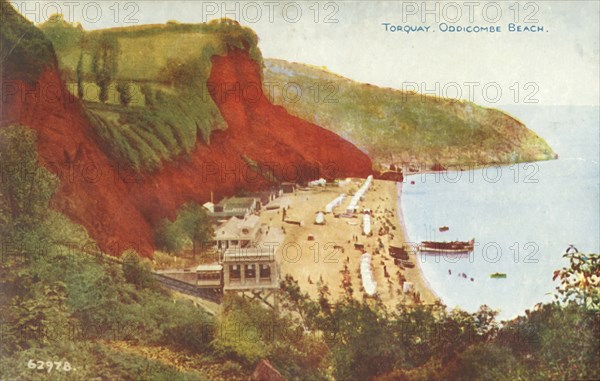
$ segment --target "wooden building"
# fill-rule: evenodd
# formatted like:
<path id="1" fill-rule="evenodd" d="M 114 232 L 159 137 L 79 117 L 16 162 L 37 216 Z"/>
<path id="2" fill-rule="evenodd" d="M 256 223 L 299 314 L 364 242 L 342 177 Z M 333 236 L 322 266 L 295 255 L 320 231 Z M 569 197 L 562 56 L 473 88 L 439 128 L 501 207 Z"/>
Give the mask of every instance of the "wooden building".
<path id="1" fill-rule="evenodd" d="M 213 211 L 208 214 L 214 221 L 227 219 L 232 217 L 243 218 L 249 215 L 257 212 L 260 208 L 260 199 L 253 197 L 230 197 L 222 200 L 213 206 Z"/>
<path id="2" fill-rule="evenodd" d="M 234 216 L 215 229 L 214 239 L 216 249 L 222 251 L 231 248 L 244 248 L 256 245 L 262 233 L 260 218 L 256 215 L 249 215 L 241 219 Z"/>

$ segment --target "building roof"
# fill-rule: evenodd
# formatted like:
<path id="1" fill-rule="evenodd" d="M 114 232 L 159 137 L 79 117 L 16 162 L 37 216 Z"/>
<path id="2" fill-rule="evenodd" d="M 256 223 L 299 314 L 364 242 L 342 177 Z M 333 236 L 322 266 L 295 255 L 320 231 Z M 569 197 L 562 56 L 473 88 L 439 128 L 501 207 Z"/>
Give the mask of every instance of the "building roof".
<path id="1" fill-rule="evenodd" d="M 275 261 L 275 255 L 273 247 L 262 247 L 258 247 L 238 248 L 230 248 L 225 251 L 223 255 L 223 263 L 242 262 L 264 261 L 273 262 Z"/>
<path id="2" fill-rule="evenodd" d="M 256 202 L 256 197 L 232 197 L 230 198 L 226 198 L 220 201 L 217 205 L 221 206 L 224 212 L 235 211 L 245 211 L 254 207 Z"/>
<path id="3" fill-rule="evenodd" d="M 223 265 L 216 263 L 212 263 L 214 264 L 202 264 L 196 267 L 196 271 L 198 272 L 205 271 L 221 271 L 223 267 L 221 266 Z"/>
<path id="4" fill-rule="evenodd" d="M 235 217 L 233 217 L 215 229 L 215 240 L 226 240 L 230 239 L 237 240 L 243 240 L 245 239 L 252 240 L 256 238 L 256 234 L 260 226 L 260 218 L 256 215 L 249 215 L 242 219 Z"/>
<path id="5" fill-rule="evenodd" d="M 210 202 L 207 202 L 203 204 L 203 207 L 210 211 L 210 212 L 214 212 L 214 203 Z"/>

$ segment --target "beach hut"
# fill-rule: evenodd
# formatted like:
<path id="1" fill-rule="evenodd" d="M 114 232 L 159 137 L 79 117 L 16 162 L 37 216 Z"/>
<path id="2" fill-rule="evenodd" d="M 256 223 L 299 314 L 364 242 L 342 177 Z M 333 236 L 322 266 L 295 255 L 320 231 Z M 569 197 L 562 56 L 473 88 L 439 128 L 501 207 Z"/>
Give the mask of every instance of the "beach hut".
<path id="1" fill-rule="evenodd" d="M 342 180 L 338 180 L 337 184 L 339 185 L 337 186 L 343 187 L 349 184 L 351 180 L 348 178 Z"/>
<path id="2" fill-rule="evenodd" d="M 319 211 L 315 215 L 315 224 L 320 225 L 324 225 L 325 223 L 325 218 L 324 213 Z"/>
<path id="3" fill-rule="evenodd" d="M 324 186 L 326 185 L 326 181 L 324 178 L 320 178 L 320 179 L 308 182 L 308 185 L 309 187 Z"/>

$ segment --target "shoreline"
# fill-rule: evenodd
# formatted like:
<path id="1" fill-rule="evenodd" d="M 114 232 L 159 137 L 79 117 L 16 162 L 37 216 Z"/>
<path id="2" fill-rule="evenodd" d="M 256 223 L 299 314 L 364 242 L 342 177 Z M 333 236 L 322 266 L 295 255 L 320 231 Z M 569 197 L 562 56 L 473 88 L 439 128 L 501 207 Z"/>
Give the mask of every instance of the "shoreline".
<path id="1" fill-rule="evenodd" d="M 404 213 L 402 207 L 402 201 L 404 182 L 396 182 L 397 196 L 397 208 L 396 213 L 402 233 L 404 237 L 405 242 L 410 242 L 410 237 L 409 237 L 405 222 Z M 420 276 L 425 286 L 426 292 L 430 293 L 433 299 L 443 302 L 439 295 L 436 293 L 434 288 L 432 287 L 424 273 L 420 263 L 420 259 L 417 253 L 415 251 L 414 256 L 415 268 L 418 268 Z"/>
<path id="2" fill-rule="evenodd" d="M 368 236 L 362 234 L 362 213 L 353 218 L 335 217 L 331 214 L 325 214 L 325 225 L 315 225 L 315 213 L 324 210 L 325 205 L 342 193 L 348 195 L 335 212 L 342 213 L 350 201 L 350 194 L 354 192 L 364 183 L 365 179 L 352 179 L 350 183 L 344 186 L 313 187 L 308 190 L 297 190 L 273 201 L 273 205 L 288 206 L 286 220 L 302 221 L 302 225 L 283 222 L 282 209 L 261 211 L 262 228 L 272 231 L 267 236 L 282 233 L 282 244 L 275 254 L 280 267 L 281 280 L 288 273 L 297 281 L 302 291 L 308 293 L 311 298 L 318 298 L 318 283 L 328 284 L 331 302 L 337 301 L 351 290 L 354 299 L 361 300 L 364 292 L 359 274 L 361 250 L 356 248 L 355 244 L 363 245 L 365 251 L 372 255 L 372 274 L 377 286 L 377 295 L 388 308 L 395 309 L 397 304 L 415 305 L 413 293 L 404 293 L 400 281 L 401 277 L 412 283 L 414 293 L 418 293 L 422 304 L 433 304 L 439 299 L 427 281 L 418 263 L 412 268 L 399 269 L 388 251 L 390 245 L 403 246 L 408 240 L 399 198 L 397 183 L 393 181 L 375 180 L 358 205 L 360 210 L 370 208 L 372 215 L 372 234 Z M 411 261 L 419 261 L 414 253 L 410 256 Z"/>

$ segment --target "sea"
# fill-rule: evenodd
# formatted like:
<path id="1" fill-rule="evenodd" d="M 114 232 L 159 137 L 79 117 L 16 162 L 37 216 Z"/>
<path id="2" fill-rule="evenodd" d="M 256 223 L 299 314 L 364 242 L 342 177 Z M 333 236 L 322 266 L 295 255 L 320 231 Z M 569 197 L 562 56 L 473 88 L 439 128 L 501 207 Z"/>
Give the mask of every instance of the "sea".
<path id="1" fill-rule="evenodd" d="M 499 320 L 509 320 L 534 308 L 535 304 L 554 300 L 555 289 L 559 283 L 552 280 L 553 271 L 569 265 L 562 256 L 571 244 L 580 252 L 598 253 L 600 249 L 599 205 L 600 169 L 599 164 L 600 108 L 596 106 L 554 106 L 520 105 L 500 108 L 524 123 L 545 140 L 559 156 L 557 160 L 501 166 L 460 172 L 452 171 L 442 174 L 422 174 L 407 176 L 402 186 L 401 207 L 409 241 L 417 243 L 424 240 L 450 241 L 475 239 L 476 245 L 473 254 L 460 257 L 448 255 L 416 255 L 426 281 L 447 307 L 474 312 L 483 304 L 499 311 Z M 506 278 L 496 279 L 489 276 L 494 273 L 506 273 Z M 440 233 L 442 225 L 450 229 Z"/>

